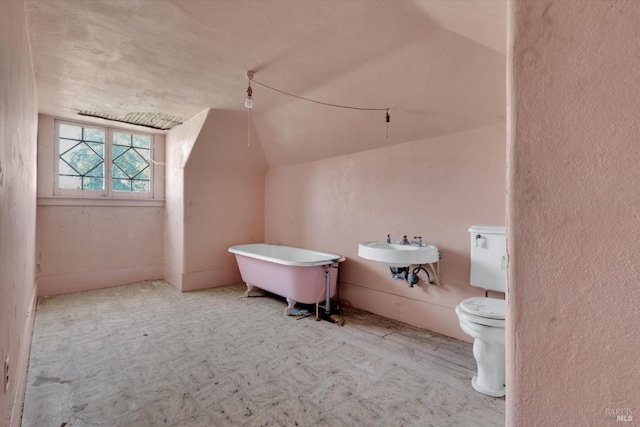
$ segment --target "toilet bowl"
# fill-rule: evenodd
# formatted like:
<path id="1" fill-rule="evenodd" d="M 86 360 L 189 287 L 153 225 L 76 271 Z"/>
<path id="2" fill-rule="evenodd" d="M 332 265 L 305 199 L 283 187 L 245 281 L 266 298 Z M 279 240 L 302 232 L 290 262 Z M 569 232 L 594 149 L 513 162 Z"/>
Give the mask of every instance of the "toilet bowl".
<path id="1" fill-rule="evenodd" d="M 505 395 L 505 316 L 506 308 L 505 301 L 501 299 L 478 297 L 463 300 L 454 310 L 458 316 L 461 329 L 467 334 L 474 338 L 473 352 L 477 365 L 477 371 L 472 380 L 472 386 L 476 391 L 492 397 L 501 397 Z"/>

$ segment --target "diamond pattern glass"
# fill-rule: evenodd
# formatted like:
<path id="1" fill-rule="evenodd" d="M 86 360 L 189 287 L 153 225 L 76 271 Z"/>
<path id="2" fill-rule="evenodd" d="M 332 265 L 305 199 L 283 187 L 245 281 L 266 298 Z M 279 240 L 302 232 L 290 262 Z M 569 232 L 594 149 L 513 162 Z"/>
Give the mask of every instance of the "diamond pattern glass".
<path id="1" fill-rule="evenodd" d="M 113 137 L 113 146 L 112 150 L 113 162 L 112 172 L 113 176 L 112 187 L 114 191 L 145 192 L 150 192 L 150 137 L 142 135 L 133 135 L 120 132 L 114 132 Z"/>
<path id="2" fill-rule="evenodd" d="M 102 190 L 104 186 L 104 146 L 105 134 L 103 130 L 65 124 L 61 124 L 59 128 L 59 187 L 63 189 Z"/>

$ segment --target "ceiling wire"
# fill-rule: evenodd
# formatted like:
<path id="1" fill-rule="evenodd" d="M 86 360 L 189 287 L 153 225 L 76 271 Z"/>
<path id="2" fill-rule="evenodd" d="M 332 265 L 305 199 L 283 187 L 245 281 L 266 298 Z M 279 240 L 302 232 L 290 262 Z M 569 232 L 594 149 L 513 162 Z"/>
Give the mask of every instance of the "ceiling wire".
<path id="1" fill-rule="evenodd" d="M 290 93 L 273 87 L 260 82 L 254 79 L 251 79 L 251 82 L 280 93 L 296 98 L 304 100 L 310 102 L 328 106 L 348 109 L 370 111 L 389 111 L 389 108 L 367 108 L 351 106 L 344 105 L 331 103 L 315 100 L 301 96 Z"/>
<path id="2" fill-rule="evenodd" d="M 260 82 L 253 78 L 253 72 L 247 72 L 247 76 L 249 80 L 249 87 L 250 89 L 251 82 L 276 92 L 295 98 L 314 103 L 327 106 L 348 109 L 364 111 L 386 111 L 385 119 L 386 121 L 386 137 L 388 138 L 389 134 L 388 131 L 390 119 L 389 108 L 372 108 L 358 107 L 339 104 L 325 102 L 312 99 L 281 90 Z M 250 144 L 250 135 L 249 137 L 249 146 Z M 251 110 L 249 108 L 249 115 Z M 250 114 L 249 119 L 250 121 Z"/>

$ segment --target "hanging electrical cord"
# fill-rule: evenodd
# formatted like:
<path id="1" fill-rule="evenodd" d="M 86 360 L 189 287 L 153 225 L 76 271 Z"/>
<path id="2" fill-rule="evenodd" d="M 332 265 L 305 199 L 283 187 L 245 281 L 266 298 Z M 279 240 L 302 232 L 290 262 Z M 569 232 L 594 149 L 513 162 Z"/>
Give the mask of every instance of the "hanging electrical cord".
<path id="1" fill-rule="evenodd" d="M 248 109 L 248 147 L 251 147 L 251 109 Z"/>
<path id="2" fill-rule="evenodd" d="M 388 131 L 390 119 L 389 107 L 383 108 L 372 108 L 352 106 L 327 102 L 316 100 L 298 95 L 279 89 L 258 81 L 254 79 L 254 71 L 247 71 L 246 75 L 249 80 L 249 86 L 247 90 L 248 95 L 244 106 L 249 109 L 249 113 L 253 106 L 252 99 L 252 93 L 251 82 L 271 90 L 291 97 L 309 102 L 332 107 L 364 111 L 385 111 L 386 133 L 386 137 L 388 137 Z"/>
<path id="3" fill-rule="evenodd" d="M 250 80 L 254 83 L 269 89 L 280 93 L 289 96 L 299 99 L 314 103 L 333 107 L 349 109 L 367 111 L 387 111 L 387 122 L 390 118 L 389 113 L 389 108 L 370 108 L 350 106 L 320 101 L 293 94 L 273 87 L 260 82 L 254 79 Z"/>

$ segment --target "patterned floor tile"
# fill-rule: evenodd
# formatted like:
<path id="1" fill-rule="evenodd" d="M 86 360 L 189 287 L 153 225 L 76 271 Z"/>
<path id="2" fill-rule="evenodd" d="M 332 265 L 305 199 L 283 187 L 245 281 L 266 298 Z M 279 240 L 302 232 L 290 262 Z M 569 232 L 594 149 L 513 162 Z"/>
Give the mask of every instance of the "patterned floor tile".
<path id="1" fill-rule="evenodd" d="M 262 297 L 242 298 L 246 287 L 238 284 L 182 294 L 164 280 L 38 299 L 22 425 L 26 427 L 51 425 L 57 427 L 65 423 L 70 427 L 95 426 L 300 426 L 453 426 L 457 425 L 496 426 L 504 425 L 504 399 L 492 399 L 475 392 L 469 385 L 475 364 L 470 344 L 348 307 L 341 314 L 346 323 L 342 327 L 310 317 L 300 318 L 284 316 L 285 300 L 262 292 Z"/>

